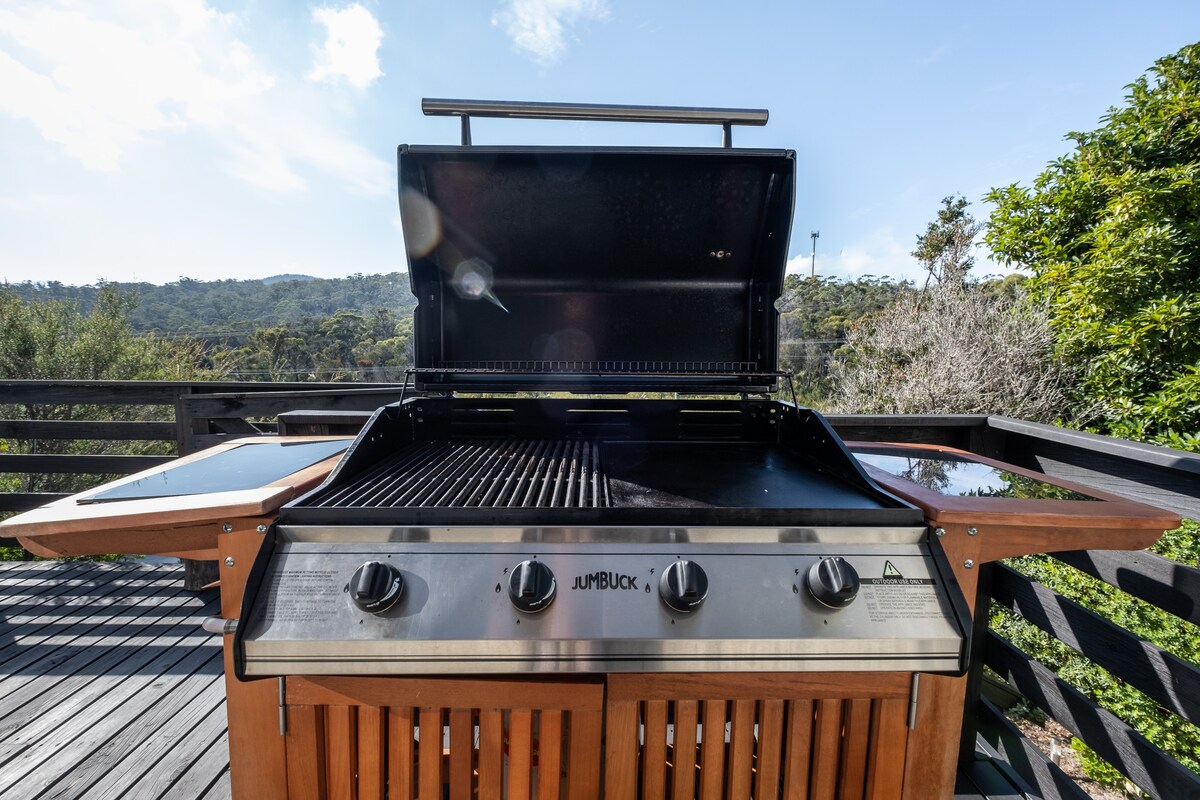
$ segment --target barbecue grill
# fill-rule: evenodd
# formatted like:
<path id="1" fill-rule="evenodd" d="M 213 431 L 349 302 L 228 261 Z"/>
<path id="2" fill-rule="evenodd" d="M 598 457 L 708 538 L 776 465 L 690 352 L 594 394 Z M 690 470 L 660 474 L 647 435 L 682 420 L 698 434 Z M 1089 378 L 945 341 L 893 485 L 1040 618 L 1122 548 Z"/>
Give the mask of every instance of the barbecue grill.
<path id="1" fill-rule="evenodd" d="M 765 112 L 656 109 L 655 120 L 720 122 L 726 130 L 722 148 L 470 147 L 469 115 L 643 118 L 646 110 L 426 101 L 426 112 L 459 114 L 465 122 L 462 147 L 399 147 L 400 200 L 415 308 L 415 396 L 377 410 L 324 484 L 280 509 L 249 575 L 231 653 L 241 679 L 277 678 L 287 733 L 287 763 L 355 763 L 403 795 L 494 795 L 597 797 L 631 797 L 630 774 L 675 796 L 775 797 L 788 786 L 841 786 L 845 796 L 899 796 L 921 673 L 961 674 L 967 661 L 971 622 L 964 597 L 919 508 L 879 487 L 818 413 L 770 397 L 789 385 L 778 367 L 778 310 L 793 208 L 795 157 L 793 151 L 731 148 L 730 124 L 765 122 Z M 513 744 L 502 767 L 492 747 L 502 739 Z M 641 740 L 643 767 L 629 770 Z M 364 766 L 363 719 L 371 730 Z"/>
<path id="2" fill-rule="evenodd" d="M 324 486 L 285 506 L 248 588 L 237 639 L 237 664 L 244 676 L 550 672 L 905 670 L 960 672 L 965 662 L 968 614 L 951 572 L 930 547 L 922 511 L 881 489 L 860 467 L 819 414 L 765 396 L 779 387 L 777 313 L 793 207 L 795 153 L 781 150 L 457 147 L 400 147 L 399 184 L 415 311 L 416 397 L 378 410 Z M 580 393 L 653 393 L 665 399 L 532 398 L 521 394 L 549 391 Z M 736 401 L 695 398 L 733 393 Z"/>

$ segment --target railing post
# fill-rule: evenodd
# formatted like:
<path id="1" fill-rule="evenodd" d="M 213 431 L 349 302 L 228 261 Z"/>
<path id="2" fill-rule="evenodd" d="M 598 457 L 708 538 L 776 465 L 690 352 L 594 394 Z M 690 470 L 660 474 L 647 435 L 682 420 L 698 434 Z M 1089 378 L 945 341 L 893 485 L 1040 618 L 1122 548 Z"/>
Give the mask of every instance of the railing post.
<path id="1" fill-rule="evenodd" d="M 185 399 L 195 390 L 193 386 L 180 387 L 175 399 L 177 455 L 181 457 L 190 454 L 195 451 L 193 422 Z M 184 569 L 184 589 L 191 591 L 200 591 L 206 586 L 219 580 L 219 569 L 216 561 L 202 561 L 190 559 L 181 559 Z"/>
<path id="2" fill-rule="evenodd" d="M 977 729 L 976 721 L 981 691 L 984 667 L 983 651 L 989 630 L 992 587 L 994 568 L 992 562 L 979 565 L 971 635 L 966 687 L 964 695 L 964 711 L 959 750 L 959 764 L 963 765 L 973 761 L 976 747 Z"/>

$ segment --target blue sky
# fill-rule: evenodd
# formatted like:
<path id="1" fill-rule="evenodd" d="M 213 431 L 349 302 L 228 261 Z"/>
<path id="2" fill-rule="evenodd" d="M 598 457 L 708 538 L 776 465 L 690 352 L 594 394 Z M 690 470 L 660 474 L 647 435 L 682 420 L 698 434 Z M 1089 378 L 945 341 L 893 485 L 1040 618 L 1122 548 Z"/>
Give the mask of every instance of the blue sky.
<path id="1" fill-rule="evenodd" d="M 401 143 L 454 144 L 459 134 L 456 120 L 421 116 L 420 97 L 769 108 L 767 127 L 735 129 L 735 146 L 788 147 L 798 152 L 797 204 L 791 244 L 793 267 L 807 272 L 811 230 L 819 230 L 817 272 L 824 275 L 916 277 L 920 269 L 908 254 L 945 195 L 961 193 L 986 217 L 981 197 L 991 186 L 1030 181 L 1047 162 L 1068 151 L 1067 131 L 1090 129 L 1154 60 L 1200 37 L 1200 2 L 1023 2 L 963 3 L 661 2 L 625 0 L 413 0 L 316 5 L 278 0 L 104 0 L 96 2 L 0 0 L 0 280 L 65 282 L 247 278 L 293 273 L 330 277 L 405 269 L 395 190 L 394 148 Z M 472 127 L 476 143 L 717 145 L 718 129 L 696 126 L 477 120 Z"/>

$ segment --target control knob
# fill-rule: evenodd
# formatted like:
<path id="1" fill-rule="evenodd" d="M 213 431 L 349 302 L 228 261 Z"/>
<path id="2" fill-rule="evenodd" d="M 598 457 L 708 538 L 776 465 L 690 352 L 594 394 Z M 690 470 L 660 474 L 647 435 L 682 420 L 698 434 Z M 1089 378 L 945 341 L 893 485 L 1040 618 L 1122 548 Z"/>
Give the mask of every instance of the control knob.
<path id="1" fill-rule="evenodd" d="M 360 610 L 374 614 L 383 613 L 395 605 L 403 593 L 404 581 L 400 571 L 390 564 L 378 561 L 369 561 L 361 565 L 354 573 L 349 583 L 351 600 Z"/>
<path id="2" fill-rule="evenodd" d="M 662 572 L 659 582 L 659 591 L 661 599 L 668 607 L 681 612 L 690 612 L 699 607 L 706 597 L 708 590 L 708 582 L 706 573 L 697 563 L 686 560 L 677 560 Z"/>
<path id="3" fill-rule="evenodd" d="M 807 587 L 812 596 L 823 605 L 836 609 L 849 605 L 857 596 L 860 586 L 860 579 L 856 570 L 841 557 L 826 557 L 815 563 L 808 571 L 806 578 Z"/>
<path id="4" fill-rule="evenodd" d="M 528 613 L 535 613 L 543 610 L 551 604 L 556 594 L 556 580 L 553 573 L 544 563 L 534 560 L 526 560 L 517 565 L 510 574 L 508 592 L 511 601 L 518 610 Z"/>

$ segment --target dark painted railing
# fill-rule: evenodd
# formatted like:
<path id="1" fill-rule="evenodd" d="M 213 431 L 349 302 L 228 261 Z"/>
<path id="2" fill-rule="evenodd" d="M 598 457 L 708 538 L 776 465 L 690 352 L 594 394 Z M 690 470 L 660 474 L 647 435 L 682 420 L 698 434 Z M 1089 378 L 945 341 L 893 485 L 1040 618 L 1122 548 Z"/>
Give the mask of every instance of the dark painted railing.
<path id="1" fill-rule="evenodd" d="M 1200 519 L 1200 455 L 994 416 L 831 416 L 830 421 L 844 438 L 941 444 L 967 450 L 1173 511 L 1187 518 Z M 985 567 L 980 586 L 990 586 L 991 599 L 1155 701 L 1163 712 L 1200 725 L 1200 669 L 1003 564 Z M 1034 706 L 1062 725 L 1126 778 L 1157 799 L 1200 798 L 1200 777 L 1106 709 L 994 631 L 988 630 L 973 669 L 978 673 L 985 665 Z M 1200 571 L 1147 551 L 1079 551 L 1052 553 L 1052 557 L 1189 623 L 1200 624 Z M 987 699 L 976 696 L 966 714 L 967 722 L 1040 797 L 1085 800 L 1090 797 Z M 982 598 L 976 607 L 988 607 Z"/>
<path id="2" fill-rule="evenodd" d="M 49 439 L 157 440 L 174 443 L 175 453 L 186 454 L 234 437 L 274 432 L 277 416 L 296 433 L 333 419 L 342 431 L 364 422 L 368 412 L 401 396 L 399 386 L 325 384 L 88 382 L 19 382 L 0 382 L 0 405 L 150 405 L 164 407 L 169 420 L 122 422 L 0 420 L 0 439 L 31 441 Z M 1164 508 L 1193 519 L 1200 518 L 1200 456 L 1000 417 L 979 415 L 901 416 L 829 415 L 831 423 L 845 439 L 942 444 L 957 447 Z M 1200 722 L 1200 670 L 1006 566 L 996 566 L 980 583 L 990 584 L 994 600 L 1150 697 L 1166 711 L 1192 723 Z M 1027 654 L 989 630 L 974 669 L 986 665 L 1035 706 L 1046 712 L 1136 784 L 1160 798 L 1200 798 L 1200 778 Z M 1149 552 L 1093 552 L 1053 553 L 1058 560 L 1191 623 L 1200 625 L 1200 572 Z M 978 697 L 966 714 L 968 722 L 1036 793 L 1046 798 L 1084 798 L 1088 796 L 989 701 Z M 0 472 L 128 473 L 162 461 L 164 457 L 108 456 L 57 456 L 0 454 Z M 0 511 L 23 511 L 59 495 L 0 493 Z M 305 416 L 293 413 L 300 409 L 327 413 Z"/>

